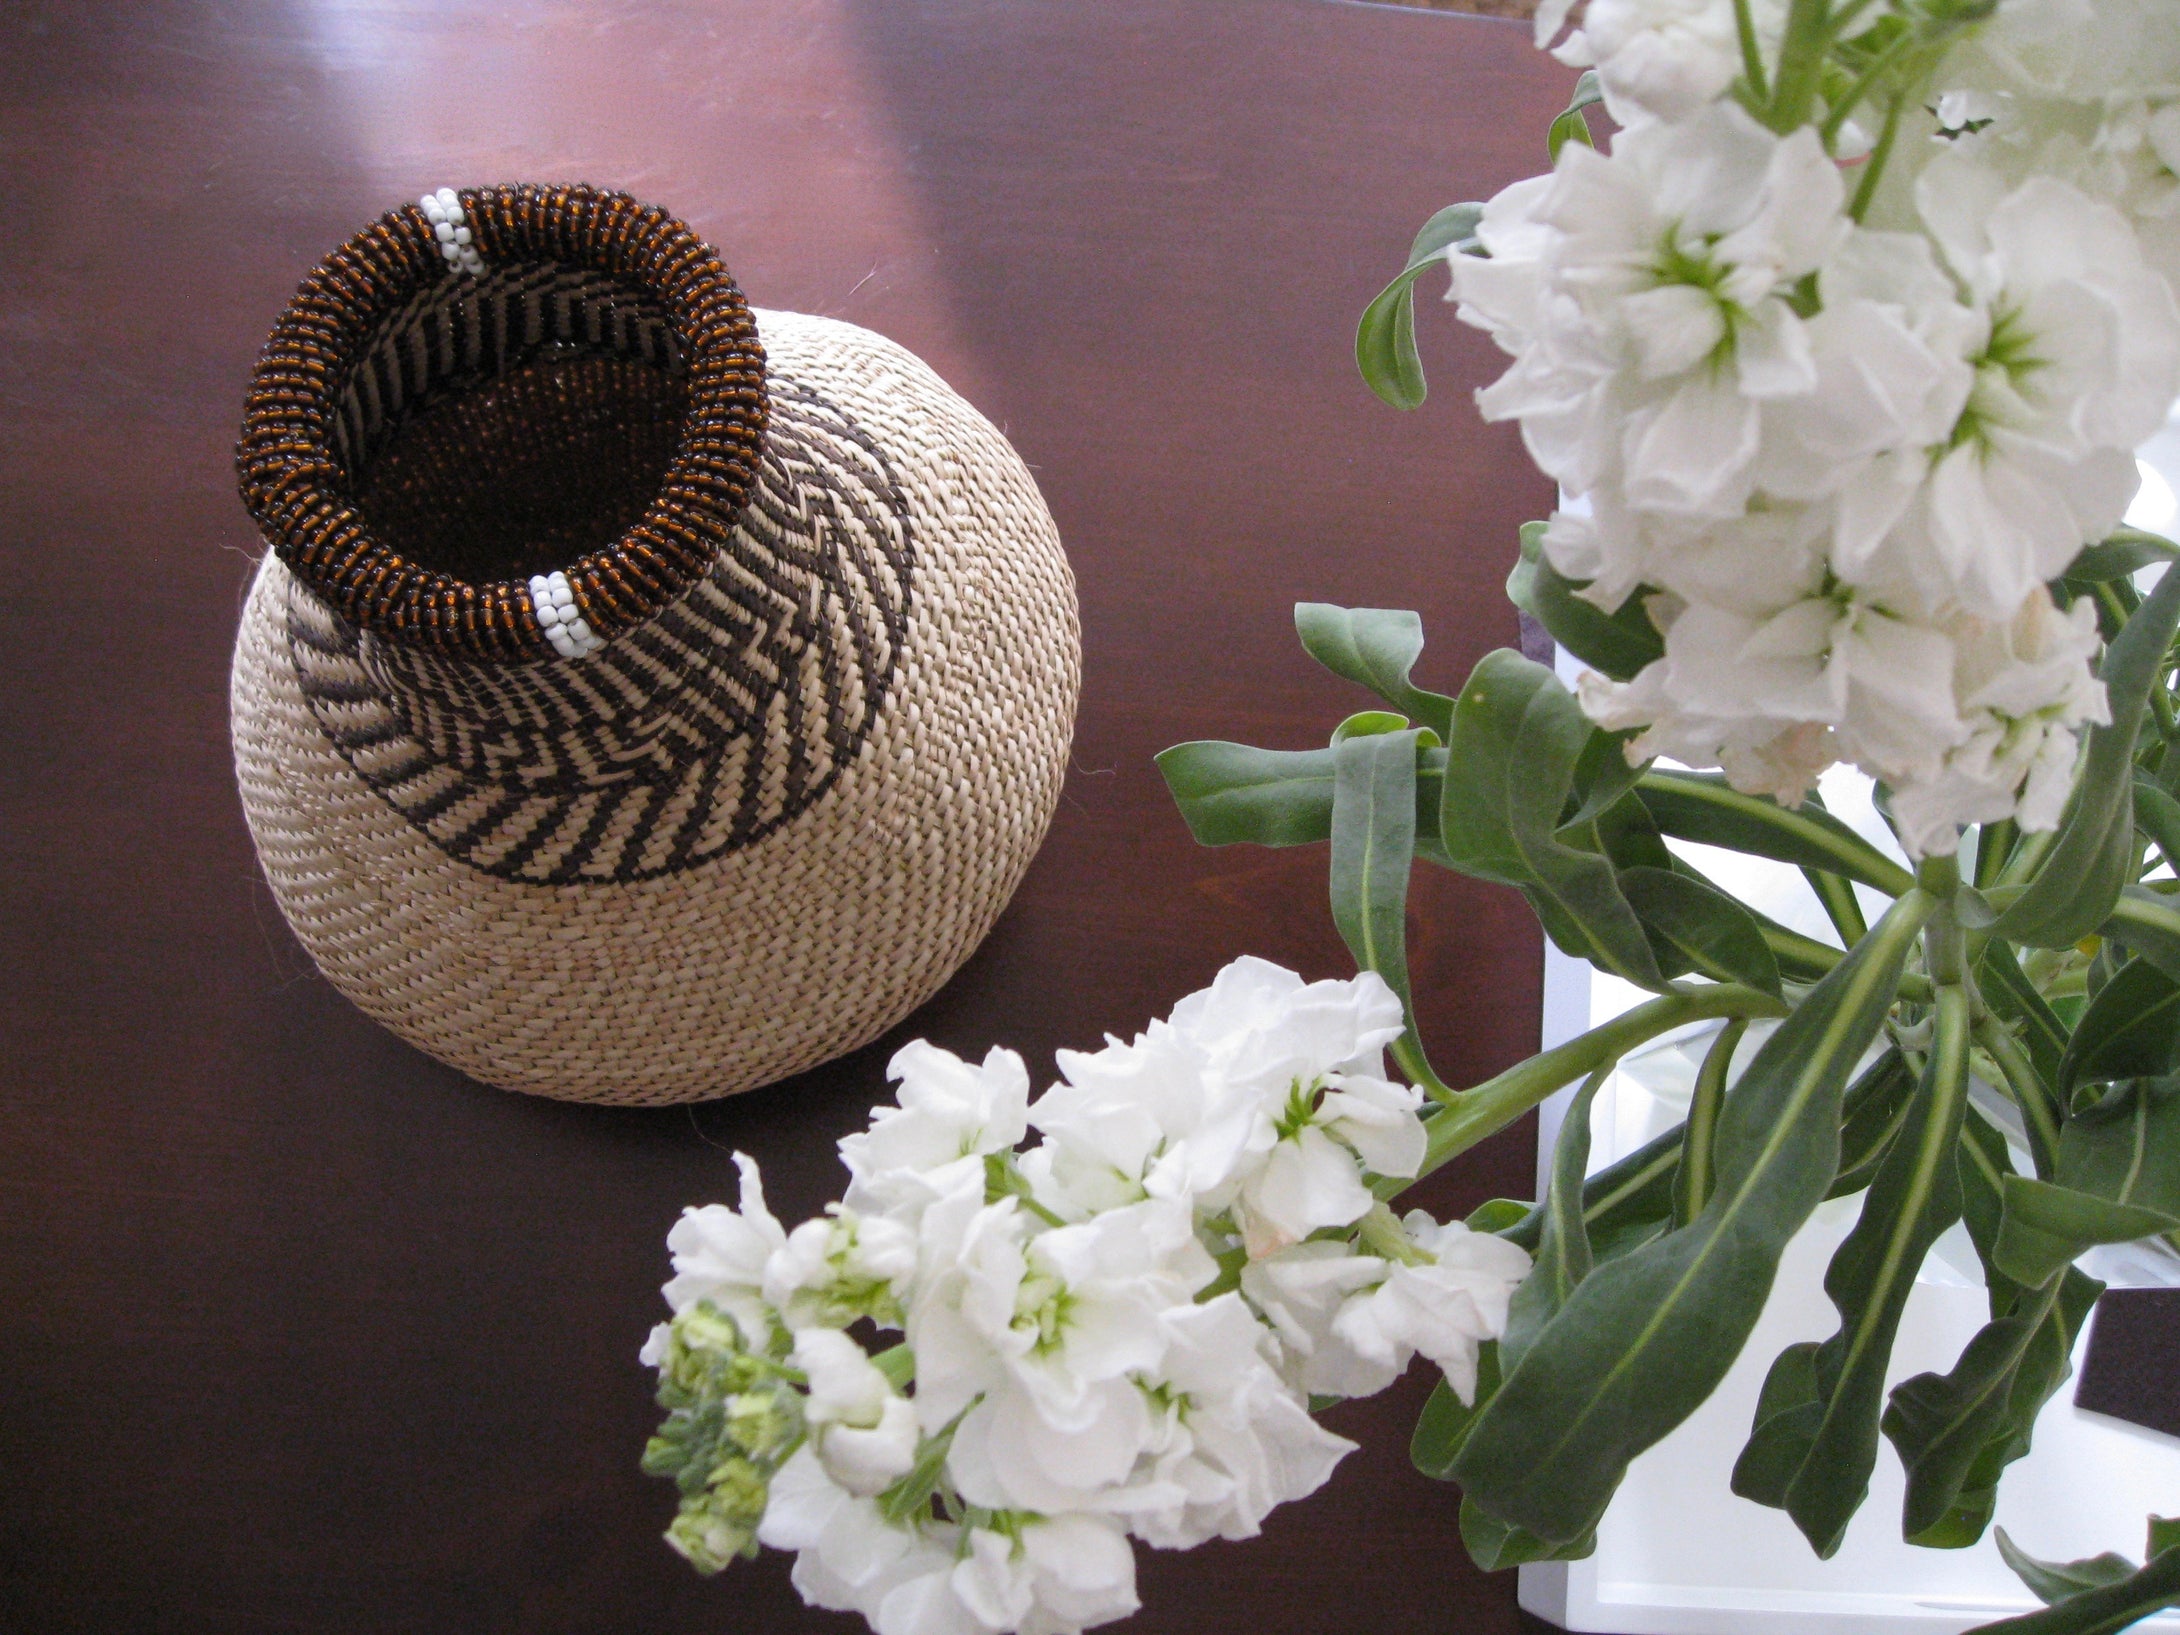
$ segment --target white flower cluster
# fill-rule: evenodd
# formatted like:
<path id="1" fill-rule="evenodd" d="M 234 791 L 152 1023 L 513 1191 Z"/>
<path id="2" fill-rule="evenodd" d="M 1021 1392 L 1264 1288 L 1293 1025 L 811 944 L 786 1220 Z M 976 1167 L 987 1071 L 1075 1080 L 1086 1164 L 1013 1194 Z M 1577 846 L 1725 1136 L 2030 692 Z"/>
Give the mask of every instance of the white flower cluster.
<path id="1" fill-rule="evenodd" d="M 1765 129 L 1727 93 L 1742 63 L 1732 0 L 1593 0 L 1561 53 L 1594 64 L 1619 131 L 1608 154 L 1570 142 L 1552 173 L 1513 185 L 1488 203 L 1478 234 L 1488 256 L 1451 255 L 1461 317 L 1488 330 L 1515 362 L 1479 399 L 1488 419 L 1518 419 L 1532 457 L 1577 500 L 1553 516 L 1542 545 L 1549 563 L 1608 611 L 1640 592 L 1665 654 L 1625 684 L 1587 677 L 1581 699 L 1602 726 L 1644 729 L 1630 752 L 1722 768 L 1737 787 L 1797 802 L 1827 764 L 1849 760 L 1892 788 L 1894 817 L 1911 852 L 1951 850 L 1957 824 L 2014 817 L 2029 830 L 2054 826 L 2067 794 L 2082 726 L 2107 719 L 2093 607 L 2057 605 L 2045 585 L 2120 522 L 2139 481 L 2131 450 L 2161 425 L 2180 383 L 2180 11 L 2171 0 L 2001 0 L 1996 20 L 1943 63 L 1923 131 L 1901 134 L 1863 221 L 1849 207 L 1866 143 L 1845 131 Z M 1784 6 L 1755 4 L 1759 40 L 1776 41 Z M 1564 22 L 1564 4 L 1539 19 L 1545 40 Z"/>
<path id="2" fill-rule="evenodd" d="M 1245 957 L 1135 1040 L 1058 1058 L 1063 1079 L 1032 1105 L 1021 1058 L 996 1048 L 977 1066 L 920 1041 L 892 1061 L 899 1097 L 840 1147 L 852 1179 L 844 1200 L 790 1233 L 767 1210 L 756 1165 L 741 1155 L 741 1203 L 688 1210 L 669 1236 L 676 1274 L 664 1290 L 677 1315 L 645 1347 L 675 1411 L 652 1462 L 690 1494 L 670 1541 L 707 1569 L 758 1543 L 798 1552 L 793 1582 L 812 1604 L 860 1612 L 881 1635 L 1058 1635 L 1122 1617 L 1137 1607 L 1132 1539 L 1168 1549 L 1254 1535 L 1272 1507 L 1315 1491 L 1351 1445 L 1310 1417 L 1309 1394 L 1355 1396 L 1383 1389 L 1420 1351 L 1470 1397 L 1480 1344 L 1497 1336 L 1529 1258 L 1518 1246 L 1416 1213 L 1397 1221 L 1367 1183 L 1416 1174 L 1426 1146 L 1417 1093 L 1384 1077 L 1382 1050 L 1401 1030 L 1401 1004 L 1376 975 L 1308 984 L 1284 969 Z M 706 1333 L 736 1335 L 734 1354 L 705 1376 L 687 1362 Z M 900 1332 L 906 1344 L 871 1354 L 851 1330 Z"/>

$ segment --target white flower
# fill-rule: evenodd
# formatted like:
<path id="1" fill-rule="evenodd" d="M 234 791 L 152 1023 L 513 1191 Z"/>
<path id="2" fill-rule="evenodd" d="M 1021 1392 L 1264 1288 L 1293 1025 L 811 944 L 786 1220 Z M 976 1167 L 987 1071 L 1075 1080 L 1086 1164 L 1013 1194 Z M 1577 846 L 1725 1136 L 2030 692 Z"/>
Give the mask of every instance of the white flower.
<path id="1" fill-rule="evenodd" d="M 951 1570 L 952 1552 L 948 1543 L 888 1522 L 873 1499 L 852 1494 L 831 1478 L 813 1449 L 805 1445 L 773 1477 L 767 1508 L 756 1536 L 767 1547 L 798 1552 L 791 1579 L 806 1603 L 834 1610 L 859 1612 L 875 1623 L 881 1602 L 896 1588 L 932 1572 Z"/>
<path id="2" fill-rule="evenodd" d="M 1930 774 L 1966 734 L 1952 705 L 1952 645 L 1941 632 L 1899 616 L 1842 586 L 1755 616 L 1703 604 L 1676 612 L 1665 630 L 1666 654 L 1624 685 L 1586 674 L 1579 685 L 1583 707 L 1592 719 L 1612 730 L 1643 727 L 1631 755 L 1665 754 L 1686 764 L 1723 766 L 1737 787 L 1796 803 L 1843 748 L 1865 768 L 1892 781 Z"/>
<path id="3" fill-rule="evenodd" d="M 955 1185 L 958 1173 L 982 1174 L 982 1157 L 1011 1150 L 1026 1134 L 1027 1070 L 1017 1053 L 994 1046 L 978 1066 L 918 1039 L 901 1048 L 888 1065 L 888 1077 L 899 1082 L 895 1105 L 874 1109 L 869 1129 L 843 1138 L 838 1147 L 852 1178 L 844 1203 L 867 1215 L 890 1215 L 911 1228 L 922 1208 Z"/>
<path id="4" fill-rule="evenodd" d="M 1998 625 L 1963 615 L 1951 627 L 1955 657 L 1954 687 L 1969 733 L 1932 777 L 1904 783 L 1894 791 L 1892 810 L 1907 849 L 1918 854 L 1952 848 L 1958 824 L 1993 822 L 2010 815 L 2029 832 L 2055 829 L 2071 789 L 2081 726 L 2110 720 L 2104 689 L 2091 670 L 2100 643 L 2094 609 L 2083 599 L 2062 614 L 2040 586 L 2011 621 Z"/>
<path id="5" fill-rule="evenodd" d="M 675 1274 L 662 1291 L 676 1313 L 700 1300 L 708 1300 L 736 1321 L 749 1345 L 763 1347 L 770 1335 L 777 1316 L 762 1294 L 766 1262 L 784 1243 L 787 1236 L 767 1207 L 757 1163 L 739 1151 L 732 1156 L 741 1180 L 739 1208 L 711 1205 L 686 1209 L 667 1235 Z"/>
<path id="6" fill-rule="evenodd" d="M 1795 293 L 1848 233 L 1838 172 L 1809 129 L 1780 139 L 1731 105 L 1717 105 L 1679 124 L 1654 124 L 1621 133 L 1609 157 L 1570 143 L 1548 185 L 1518 183 L 1489 203 L 1478 230 L 1489 257 L 1455 257 L 1453 294 L 1466 321 L 1488 329 L 1516 361 L 1477 401 L 1488 419 L 1519 418 L 1526 444 L 1541 468 L 1599 508 L 1590 545 L 1594 598 L 1614 608 L 1637 583 L 1668 584 L 1655 571 L 1643 518 L 1664 518 L 1682 526 L 1738 517 L 1747 508 L 1757 480 L 1767 405 L 1807 396 L 1818 388 L 1817 363 Z"/>
<path id="7" fill-rule="evenodd" d="M 907 1327 L 918 1370 L 917 1402 L 927 1430 L 937 1432 L 980 1394 L 987 1398 L 978 1411 L 992 1414 L 1020 1394 L 1029 1409 L 1021 1442 L 1008 1448 L 1009 1457 L 1066 1463 L 1084 1451 L 1070 1439 L 1112 1422 L 1116 1406 L 1133 1393 L 1126 1376 L 1156 1366 L 1166 1344 L 1160 1313 L 1191 1298 L 1215 1274 L 1215 1265 L 1197 1242 L 1188 1206 L 1169 1200 L 1148 1200 L 1083 1222 L 1034 1233 L 1015 1199 L 1009 1198 L 971 1214 L 950 1253 L 929 1257 L 939 1271 L 919 1288 Z"/>
<path id="8" fill-rule="evenodd" d="M 1438 1223 L 1418 1209 L 1405 1217 L 1405 1231 L 1422 1260 L 1394 1263 L 1378 1286 L 1349 1296 L 1333 1320 L 1332 1332 L 1359 1356 L 1401 1372 L 1418 1351 L 1437 1365 L 1464 1404 L 1474 1400 L 1479 1345 L 1503 1334 L 1510 1295 L 1530 1271 L 1529 1253 L 1501 1238 L 1471 1231 L 1461 1222 Z"/>
<path id="9" fill-rule="evenodd" d="M 1363 1182 L 1358 1159 L 1383 1176 L 1413 1177 L 1425 1153 L 1426 1137 L 1419 1118 L 1421 1091 L 1367 1075 L 1329 1074 L 1314 1083 L 1294 1082 L 1273 1126 L 1277 1138 L 1260 1167 L 1245 1177 L 1231 1207 L 1249 1254 L 1256 1258 L 1304 1239 L 1321 1227 L 1345 1226 L 1361 1218 L 1375 1204 L 1375 1196 Z"/>
<path id="10" fill-rule="evenodd" d="M 1590 0 L 1581 26 L 1554 55 L 1572 66 L 1596 66 L 1609 113 L 1622 125 L 1687 118 L 1724 93 L 1741 71 L 1741 54 L 1732 0 Z M 1775 39 L 1783 9 L 1775 0 L 1757 0 L 1756 11 L 1764 39 Z M 1539 45 L 1547 43 L 1549 14 L 1539 9 Z"/>
<path id="11" fill-rule="evenodd" d="M 1296 1389 L 1314 1395 L 1350 1398 L 1373 1395 L 1390 1385 L 1400 1371 L 1386 1362 L 1361 1355 L 1332 1327 L 1342 1305 L 1351 1294 L 1382 1282 L 1388 1268 L 1383 1258 L 1356 1253 L 1345 1243 L 1322 1240 L 1297 1244 L 1243 1267 L 1240 1290 L 1270 1326 L 1282 1346 L 1281 1372 Z"/>
<path id="12" fill-rule="evenodd" d="M 1980 340 L 1983 320 L 1959 299 L 1955 283 L 1940 266 L 1928 241 L 1915 234 L 1855 230 L 1842 239 L 1818 273 L 1819 311 L 1805 326 L 1818 379 L 1815 391 L 1768 405 L 1757 483 L 1772 500 L 1811 500 L 1845 490 L 1852 501 L 1876 462 L 1897 459 L 1913 474 L 1926 466 L 1929 451 L 1950 438 L 1975 380 L 1968 358 Z M 1848 578 L 1861 578 L 1850 535 L 1844 533 L 1832 566 Z M 1700 596 L 1677 581 L 1671 588 Z M 1754 550 L 1739 553 L 1747 566 Z"/>
<path id="13" fill-rule="evenodd" d="M 844 1205 L 831 1205 L 827 1216 L 799 1224 L 767 1258 L 762 1281 L 763 1297 L 792 1329 L 813 1325 L 842 1326 L 864 1316 L 895 1327 L 900 1321 L 899 1294 L 913 1278 L 917 1265 L 915 1232 L 908 1224 L 882 1216 L 863 1216 Z"/>
<path id="14" fill-rule="evenodd" d="M 1255 1244 L 1266 1251 L 1322 1225 L 1346 1224 L 1369 1207 L 1356 1159 L 1387 1175 L 1413 1175 L 1423 1151 L 1419 1093 L 1384 1079 L 1383 1050 L 1403 1029 L 1399 998 L 1372 972 L 1348 981 L 1311 983 L 1269 962 L 1244 957 L 1130 1044 L 1114 1040 L 1096 1054 L 1058 1053 L 1065 1081 L 1040 1098 L 1030 1116 L 1046 1141 L 1024 1159 L 1023 1169 L 1069 1218 L 1146 1197 L 1186 1201 L 1211 1214 L 1232 1205 Z"/>
<path id="15" fill-rule="evenodd" d="M 1046 1139 L 1023 1160 L 1024 1171 L 1050 1182 L 1055 1204 L 1074 1215 L 1111 1208 L 1152 1196 L 1191 1199 L 1223 1184 L 1245 1157 L 1260 1128 L 1253 1098 L 1229 1093 L 1206 1048 L 1160 1019 L 1130 1043 L 1113 1038 L 1097 1053 L 1058 1050 L 1055 1057 L 1063 1080 L 1045 1092 L 1030 1110 L 1029 1121 Z"/>
<path id="16" fill-rule="evenodd" d="M 1401 1258 L 1386 1258 L 1322 1240 L 1304 1243 L 1244 1268 L 1241 1289 L 1271 1325 L 1286 1351 L 1286 1374 L 1297 1387 L 1314 1394 L 1354 1397 L 1376 1394 L 1398 1378 L 1418 1350 L 1438 1364 L 1464 1402 L 1474 1395 L 1477 1347 L 1503 1333 L 1508 1300 L 1530 1267 L 1527 1252 L 1496 1237 L 1471 1232 L 1459 1222 L 1440 1225 L 1420 1209 L 1407 1216 Z"/>
<path id="17" fill-rule="evenodd" d="M 916 1573 L 889 1584 L 869 1616 L 878 1635 L 1067 1635 L 1126 1616 L 1137 1609 L 1133 1552 L 1124 1535 L 1111 1523 L 1085 1516 L 1051 1517 L 1007 1517 L 1000 1525 L 943 1530 L 952 1544 L 943 1560 L 932 1551 L 919 1558 Z"/>
<path id="18" fill-rule="evenodd" d="M 968 1531 L 966 1555 L 953 1569 L 949 1585 L 961 1603 L 989 1632 L 1012 1631 L 1025 1635 L 1066 1635 L 1129 1615 L 1138 1609 L 1133 1550 L 1117 1523 L 1083 1514 L 1029 1520 L 1011 1534 L 982 1527 Z"/>
<path id="19" fill-rule="evenodd" d="M 1869 485 L 1842 516 L 1842 571 L 1873 570 L 1912 585 L 1935 607 L 1951 603 L 1989 619 L 2009 619 L 2035 587 L 2060 574 L 2083 545 L 2105 536 L 2121 517 L 2139 482 L 2131 450 L 2160 426 L 2180 386 L 2180 310 L 2164 281 L 2144 264 L 2134 233 L 2116 210 L 2045 176 L 2005 193 L 2002 177 L 1968 160 L 1948 155 L 1927 168 L 1916 186 L 1920 208 L 1949 266 L 1970 294 L 1978 320 L 1967 350 L 1974 383 L 1956 422 L 1926 459 L 1899 463 L 1889 485 Z"/>
<path id="20" fill-rule="evenodd" d="M 1399 1036 L 1403 1023 L 1398 999 L 1373 971 L 1350 980 L 1305 983 L 1295 972 L 1247 955 L 1222 968 L 1210 986 L 1178 1001 L 1170 1017 L 1174 1030 L 1204 1050 L 1218 1079 L 1255 1098 L 1259 1108 L 1278 1105 L 1294 1082 L 1332 1074 L 1383 1077 L 1383 1048 Z"/>
<path id="21" fill-rule="evenodd" d="M 1156 1387 L 1158 1425 L 1144 1471 L 1124 1501 L 1132 1531 L 1157 1548 L 1188 1548 L 1214 1537 L 1237 1539 L 1255 1536 L 1272 1508 L 1315 1493 L 1354 1444 L 1322 1428 L 1297 1392 L 1280 1377 L 1265 1355 L 1277 1347 L 1238 1294 L 1230 1292 L 1206 1303 L 1175 1309 L 1166 1319 L 1171 1341 Z"/>
<path id="22" fill-rule="evenodd" d="M 882 1492 L 912 1468 L 921 1439 L 915 1411 L 851 1337 L 835 1329 L 811 1328 L 798 1333 L 791 1356 L 809 1381 L 805 1416 L 818 1457 L 828 1475 L 851 1494 L 868 1497 Z"/>

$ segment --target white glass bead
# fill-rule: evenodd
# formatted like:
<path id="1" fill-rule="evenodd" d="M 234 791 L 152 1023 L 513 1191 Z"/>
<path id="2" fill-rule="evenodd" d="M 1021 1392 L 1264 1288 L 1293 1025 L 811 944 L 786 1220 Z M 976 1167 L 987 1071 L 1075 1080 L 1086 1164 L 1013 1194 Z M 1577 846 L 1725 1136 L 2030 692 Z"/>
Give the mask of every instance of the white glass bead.
<path id="1" fill-rule="evenodd" d="M 549 601 L 535 603 L 536 616 L 541 624 L 550 627 L 559 625 L 562 621 L 560 610 L 555 604 Z"/>
<path id="2" fill-rule="evenodd" d="M 452 212 L 457 212 L 461 208 L 458 196 L 454 190 L 448 187 L 443 187 L 437 190 L 436 196 L 443 207 Z"/>
<path id="3" fill-rule="evenodd" d="M 456 227 L 454 234 L 454 242 L 467 247 L 472 241 L 472 230 L 466 226 Z"/>
<path id="4" fill-rule="evenodd" d="M 442 244 L 452 244 L 456 242 L 455 235 L 456 231 L 454 227 L 443 220 L 436 224 L 434 231 L 436 236 Z"/>

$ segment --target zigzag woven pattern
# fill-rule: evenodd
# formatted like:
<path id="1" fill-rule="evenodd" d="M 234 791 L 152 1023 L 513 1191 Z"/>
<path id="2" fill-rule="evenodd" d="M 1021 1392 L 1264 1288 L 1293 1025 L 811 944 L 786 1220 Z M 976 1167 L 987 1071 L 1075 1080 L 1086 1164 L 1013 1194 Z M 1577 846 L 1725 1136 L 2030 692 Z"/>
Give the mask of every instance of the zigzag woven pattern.
<path id="1" fill-rule="evenodd" d="M 289 589 L 286 632 L 300 688 L 331 742 L 375 791 L 449 855 L 494 876 L 548 884 L 632 880 L 674 872 L 759 839 L 821 798 L 861 748 L 888 695 L 907 629 L 914 558 L 908 503 L 884 450 L 848 413 L 816 391 L 774 374 L 767 445 L 751 499 L 712 571 L 664 612 L 586 658 L 562 664 L 499 666 L 381 638 L 346 622 L 299 581 Z M 449 323 L 447 353 L 464 358 L 463 338 L 506 331 L 476 318 L 525 299 L 568 316 L 585 310 L 567 285 L 531 276 L 480 293 L 467 320 Z M 359 375 L 382 384 L 351 399 L 399 404 L 432 376 L 431 349 L 383 344 Z M 375 436 L 374 416 L 359 414 L 351 436 Z"/>

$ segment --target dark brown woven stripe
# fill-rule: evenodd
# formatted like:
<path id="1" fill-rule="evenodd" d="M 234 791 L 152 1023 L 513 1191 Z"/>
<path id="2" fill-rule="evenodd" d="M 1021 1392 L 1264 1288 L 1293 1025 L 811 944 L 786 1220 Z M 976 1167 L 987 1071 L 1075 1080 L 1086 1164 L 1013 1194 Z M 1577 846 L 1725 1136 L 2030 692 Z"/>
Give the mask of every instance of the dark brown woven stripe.
<path id="1" fill-rule="evenodd" d="M 562 341 L 676 372 L 688 389 L 678 444 L 648 507 L 615 541 L 559 565 L 591 630 L 608 639 L 654 618 L 709 572 L 751 493 L 768 419 L 763 354 L 747 304 L 715 253 L 664 210 L 587 187 L 514 186 L 463 191 L 459 197 L 488 273 L 476 281 L 448 270 L 422 209 L 409 204 L 365 228 L 311 273 L 270 336 L 254 375 L 236 459 L 242 497 L 265 537 L 289 568 L 349 621 L 383 637 L 471 657 L 518 661 L 554 657 L 531 606 L 526 576 L 474 582 L 409 559 L 373 531 L 363 489 L 376 436 L 448 377 L 502 374 L 529 349 Z"/>

